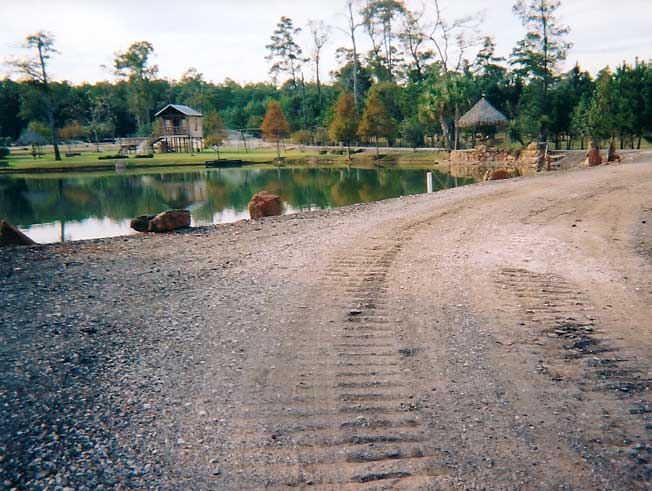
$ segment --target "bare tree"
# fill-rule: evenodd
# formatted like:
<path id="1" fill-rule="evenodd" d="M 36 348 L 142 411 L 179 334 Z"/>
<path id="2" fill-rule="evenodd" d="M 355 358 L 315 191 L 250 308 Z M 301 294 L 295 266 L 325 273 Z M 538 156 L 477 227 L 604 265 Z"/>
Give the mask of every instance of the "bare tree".
<path id="1" fill-rule="evenodd" d="M 312 20 L 308 23 L 311 34 L 313 43 L 312 58 L 315 65 L 315 71 L 317 87 L 318 97 L 321 101 L 320 65 L 321 51 L 329 39 L 331 28 L 322 21 L 314 21 Z"/>
<path id="2" fill-rule="evenodd" d="M 439 0 L 432 0 L 435 15 L 428 38 L 433 44 L 439 61 L 445 74 L 452 70 L 456 72 L 460 70 L 467 49 L 477 44 L 479 38 L 477 29 L 482 22 L 482 18 L 480 14 L 469 15 L 449 22 L 443 15 Z M 450 58 L 451 58 L 453 49 L 457 49 L 457 57 L 454 69 L 451 67 Z"/>
<path id="3" fill-rule="evenodd" d="M 428 39 L 423 22 L 424 12 L 414 12 L 406 10 L 403 22 L 402 30 L 399 34 L 399 38 L 404 52 L 409 58 L 405 63 L 408 77 L 415 79 L 418 81 L 423 80 L 425 64 L 434 56 L 433 50 L 425 50 L 424 46 Z"/>
<path id="4" fill-rule="evenodd" d="M 356 30 L 364 25 L 363 22 L 356 22 L 354 12 L 354 7 L 357 0 L 346 0 L 346 11 L 348 34 L 350 37 L 352 45 L 353 61 L 353 94 L 356 110 L 359 110 L 358 77 L 358 67 L 359 63 L 356 39 Z"/>
<path id="5" fill-rule="evenodd" d="M 27 36 L 24 47 L 28 49 L 36 49 L 36 56 L 10 61 L 9 63 L 31 81 L 40 88 L 43 97 L 50 133 L 55 155 L 55 160 L 60 161 L 61 157 L 57 141 L 57 136 L 54 117 L 54 103 L 47 73 L 47 64 L 52 55 L 59 53 L 54 47 L 54 37 L 51 33 L 41 31 Z"/>

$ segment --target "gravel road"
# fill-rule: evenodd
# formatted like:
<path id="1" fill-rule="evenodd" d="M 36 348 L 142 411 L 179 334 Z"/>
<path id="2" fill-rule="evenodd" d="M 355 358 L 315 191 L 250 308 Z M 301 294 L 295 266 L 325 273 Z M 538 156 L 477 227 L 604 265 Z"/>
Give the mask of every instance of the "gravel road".
<path id="1" fill-rule="evenodd" d="M 173 235 L 149 235 L 0 250 L 0 488 L 10 490 L 254 490 L 269 489 L 354 490 L 651 490 L 652 486 L 652 156 L 645 155 L 621 165 L 481 184 L 441 192 L 331 210 L 191 230 Z"/>

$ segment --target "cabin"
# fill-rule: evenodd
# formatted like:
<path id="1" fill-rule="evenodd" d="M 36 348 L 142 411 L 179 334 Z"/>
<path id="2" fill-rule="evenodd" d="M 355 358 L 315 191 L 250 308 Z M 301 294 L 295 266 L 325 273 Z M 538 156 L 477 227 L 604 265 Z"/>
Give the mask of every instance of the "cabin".
<path id="1" fill-rule="evenodd" d="M 192 152 L 202 150 L 204 145 L 203 140 L 203 115 L 198 111 L 185 105 L 173 104 L 169 104 L 155 114 L 158 122 L 158 134 L 155 142 L 159 147 L 161 152 Z"/>

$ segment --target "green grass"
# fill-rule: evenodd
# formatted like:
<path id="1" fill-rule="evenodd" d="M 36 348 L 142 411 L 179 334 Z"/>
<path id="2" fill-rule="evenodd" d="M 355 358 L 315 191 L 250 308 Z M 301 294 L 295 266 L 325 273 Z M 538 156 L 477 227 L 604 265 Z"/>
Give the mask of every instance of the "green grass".
<path id="1" fill-rule="evenodd" d="M 62 161 L 56 161 L 51 153 L 36 159 L 25 153 L 13 154 L 6 158 L 9 164 L 8 170 L 13 173 L 24 171 L 68 171 L 98 169 L 113 167 L 118 160 L 97 160 L 100 155 L 112 155 L 111 151 L 102 153 L 87 153 L 74 157 L 62 157 Z M 205 161 L 218 159 L 215 151 L 205 151 L 193 154 L 178 153 L 156 154 L 152 159 L 136 159 L 133 154 L 124 159 L 128 168 L 142 168 L 162 166 L 180 167 L 198 165 L 203 165 Z M 315 151 L 302 151 L 294 149 L 281 153 L 287 166 L 322 165 L 348 165 L 347 155 L 321 154 Z M 426 152 L 414 152 L 407 150 L 386 154 L 382 161 L 382 165 L 421 166 L 431 167 L 435 161 L 446 160 L 446 154 Z M 278 156 L 274 149 L 259 149 L 249 151 L 226 149 L 220 151 L 220 158 L 239 160 L 251 164 L 273 164 Z M 374 166 L 373 153 L 360 153 L 352 155 L 351 165 Z"/>

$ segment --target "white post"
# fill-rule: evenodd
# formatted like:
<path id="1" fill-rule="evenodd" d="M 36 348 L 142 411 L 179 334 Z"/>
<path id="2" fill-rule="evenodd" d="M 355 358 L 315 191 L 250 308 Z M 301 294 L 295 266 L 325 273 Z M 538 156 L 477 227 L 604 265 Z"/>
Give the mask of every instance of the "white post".
<path id="1" fill-rule="evenodd" d="M 432 193 L 433 191 L 433 177 L 432 172 L 427 172 L 427 193 Z"/>

